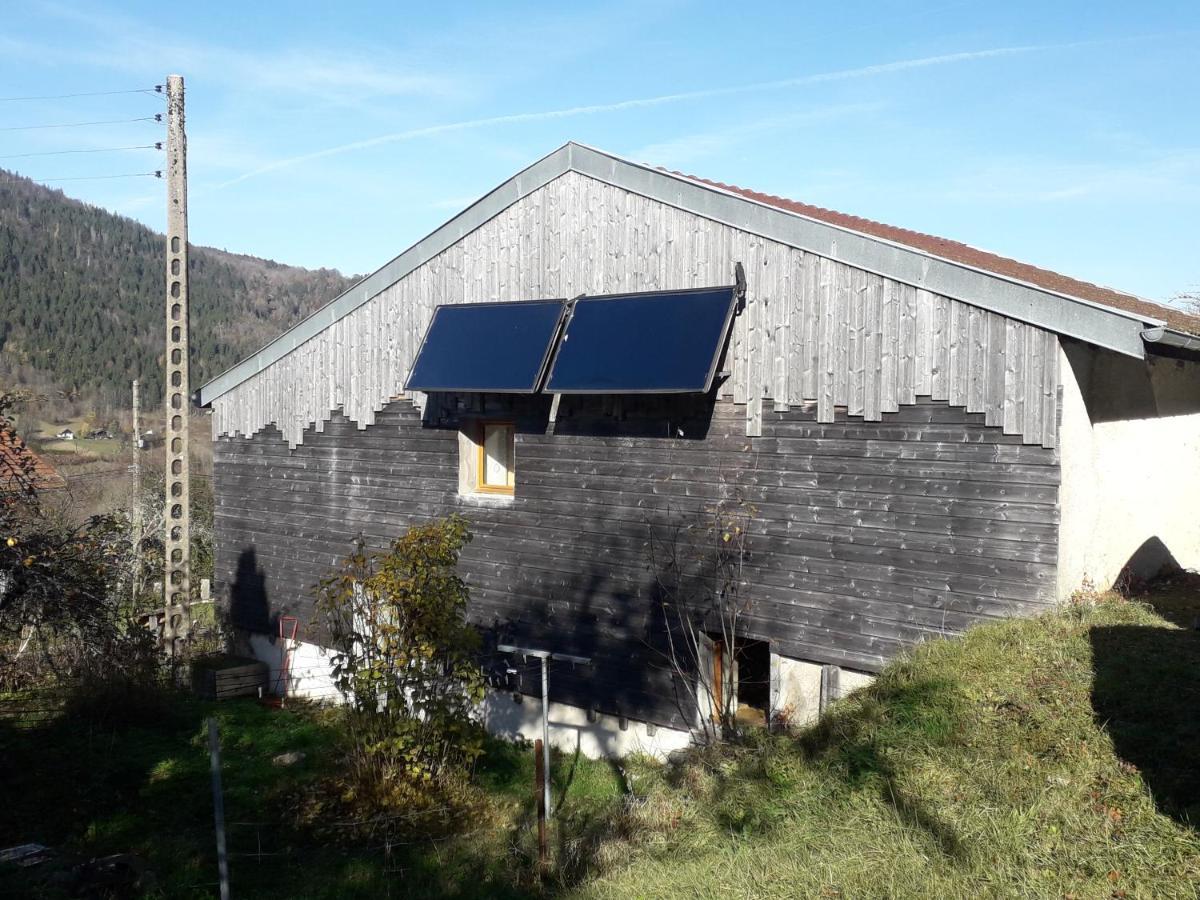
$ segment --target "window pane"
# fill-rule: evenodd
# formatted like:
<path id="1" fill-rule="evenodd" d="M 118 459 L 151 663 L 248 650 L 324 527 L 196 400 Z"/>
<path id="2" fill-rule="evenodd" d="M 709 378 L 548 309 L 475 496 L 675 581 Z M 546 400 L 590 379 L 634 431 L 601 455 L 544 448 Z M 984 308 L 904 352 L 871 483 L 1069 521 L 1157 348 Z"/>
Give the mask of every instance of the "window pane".
<path id="1" fill-rule="evenodd" d="M 511 430 L 509 426 L 490 425 L 485 427 L 483 483 L 492 486 L 507 486 L 509 482 L 509 473 L 512 467 L 511 452 Z"/>

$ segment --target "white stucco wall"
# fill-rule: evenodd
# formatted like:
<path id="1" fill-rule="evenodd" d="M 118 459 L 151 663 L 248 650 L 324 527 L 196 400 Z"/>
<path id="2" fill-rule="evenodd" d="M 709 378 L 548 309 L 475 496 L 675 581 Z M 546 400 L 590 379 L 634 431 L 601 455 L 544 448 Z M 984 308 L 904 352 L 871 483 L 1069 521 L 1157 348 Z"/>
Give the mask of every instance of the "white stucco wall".
<path id="1" fill-rule="evenodd" d="M 777 657 L 779 665 L 778 693 L 773 699 L 775 712 L 793 726 L 804 726 L 818 718 L 820 708 L 821 676 L 822 665 L 783 657 Z"/>
<path id="2" fill-rule="evenodd" d="M 1143 364 L 1097 355 L 1089 371 L 1077 363 L 1075 372 L 1065 353 L 1060 362 L 1063 395 L 1060 440 L 1061 468 L 1058 597 L 1065 600 L 1088 579 L 1099 589 L 1111 587 L 1128 561 L 1147 539 L 1158 537 L 1183 568 L 1200 569 L 1200 411 L 1200 378 L 1200 365 L 1159 358 Z"/>
<path id="3" fill-rule="evenodd" d="M 627 720 L 623 730 L 617 717 L 603 715 L 589 723 L 586 709 L 562 703 L 551 703 L 549 710 L 550 744 L 566 753 L 580 752 L 590 758 L 619 757 L 640 753 L 660 758 L 689 745 L 692 735 L 688 732 Z M 332 678 L 330 651 L 311 643 L 297 641 L 291 655 L 286 695 L 306 699 L 339 702 L 343 699 Z M 482 718 L 488 732 L 509 739 L 523 738 L 533 740 L 542 737 L 540 698 L 524 696 L 521 703 L 515 703 L 510 692 L 489 691 L 481 707 Z M 269 685 L 272 692 L 284 693 L 279 676 L 282 659 L 282 642 L 264 635 L 252 635 L 249 640 L 252 654 L 270 667 Z"/>
<path id="4" fill-rule="evenodd" d="M 802 727 L 812 723 L 819 717 L 821 705 L 821 679 L 823 666 L 815 663 L 773 655 L 773 660 L 777 660 L 779 670 L 776 694 L 773 699 L 774 710 L 786 718 L 789 726 Z M 873 675 L 841 668 L 838 672 L 838 697 L 843 697 L 875 680 Z"/>
<path id="5" fill-rule="evenodd" d="M 626 728 L 622 731 L 618 717 L 598 715 L 595 722 L 589 722 L 586 709 L 562 703 L 551 703 L 548 712 L 550 745 L 567 754 L 578 752 L 589 758 L 620 758 L 636 753 L 663 759 L 672 752 L 685 748 L 692 742 L 692 733 L 626 719 Z M 520 703 L 515 702 L 511 693 L 490 691 L 483 702 L 483 719 L 489 733 L 507 739 L 523 738 L 531 741 L 542 737 L 541 702 L 539 697 L 522 696 Z"/>

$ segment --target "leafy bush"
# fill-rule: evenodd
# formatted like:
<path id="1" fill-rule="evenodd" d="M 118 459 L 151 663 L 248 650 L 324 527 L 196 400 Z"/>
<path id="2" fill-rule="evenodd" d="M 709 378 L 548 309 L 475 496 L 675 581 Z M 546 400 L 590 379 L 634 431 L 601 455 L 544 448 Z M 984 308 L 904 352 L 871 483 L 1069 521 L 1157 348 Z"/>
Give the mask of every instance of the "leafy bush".
<path id="1" fill-rule="evenodd" d="M 348 799 L 369 806 L 411 804 L 431 795 L 428 786 L 444 787 L 465 771 L 482 750 L 482 731 L 476 719 L 477 703 L 483 698 L 484 676 L 477 662 L 480 635 L 464 620 L 469 591 L 457 572 L 458 554 L 471 537 L 464 519 L 456 516 L 411 528 L 383 554 L 371 555 L 360 536 L 352 553 L 318 587 L 318 602 L 334 649 L 333 670 L 337 684 L 350 703 L 349 726 L 351 778 Z"/>

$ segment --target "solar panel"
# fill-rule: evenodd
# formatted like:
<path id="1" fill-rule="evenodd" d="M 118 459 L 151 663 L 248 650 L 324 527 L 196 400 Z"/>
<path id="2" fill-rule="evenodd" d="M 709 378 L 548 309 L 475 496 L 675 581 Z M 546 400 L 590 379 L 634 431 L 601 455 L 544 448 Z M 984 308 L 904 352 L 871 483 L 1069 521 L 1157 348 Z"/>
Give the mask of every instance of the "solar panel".
<path id="1" fill-rule="evenodd" d="M 536 393 L 539 387 L 565 307 L 563 300 L 531 301 L 445 305 L 436 308 L 405 385 L 405 391 Z"/>
<path id="2" fill-rule="evenodd" d="M 580 298 L 574 302 L 545 389 L 548 393 L 631 393 L 706 392 L 710 389 L 734 311 L 735 289 L 731 287 L 700 289 Z"/>

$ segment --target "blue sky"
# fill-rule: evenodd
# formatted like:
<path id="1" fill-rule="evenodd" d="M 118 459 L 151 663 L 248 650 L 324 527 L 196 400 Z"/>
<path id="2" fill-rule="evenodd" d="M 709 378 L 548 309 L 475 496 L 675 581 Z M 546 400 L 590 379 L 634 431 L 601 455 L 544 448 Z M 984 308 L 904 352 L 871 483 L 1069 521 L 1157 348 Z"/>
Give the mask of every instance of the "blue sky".
<path id="1" fill-rule="evenodd" d="M 571 138 L 642 161 L 926 231 L 1161 301 L 1200 284 L 1200 66 L 1200 4 L 1189 2 L 990 2 L 695 3 L 678 1 L 606 4 L 193 3 L 169 19 L 162 3 L 24 3 L 6 10 L 0 37 L 0 98 L 144 88 L 176 70 L 187 78 L 192 240 L 295 264 L 370 272 L 508 176 Z M 161 139 L 161 127 L 146 121 L 76 128 L 26 129 L 22 126 L 139 118 L 161 110 L 161 100 L 145 93 L 0 103 L 0 166 L 40 179 L 134 173 L 162 167 L 152 150 L 12 157 L 51 151 L 135 146 Z M 53 186 L 161 229 L 164 220 L 162 182 L 133 178 L 55 182 Z"/>

